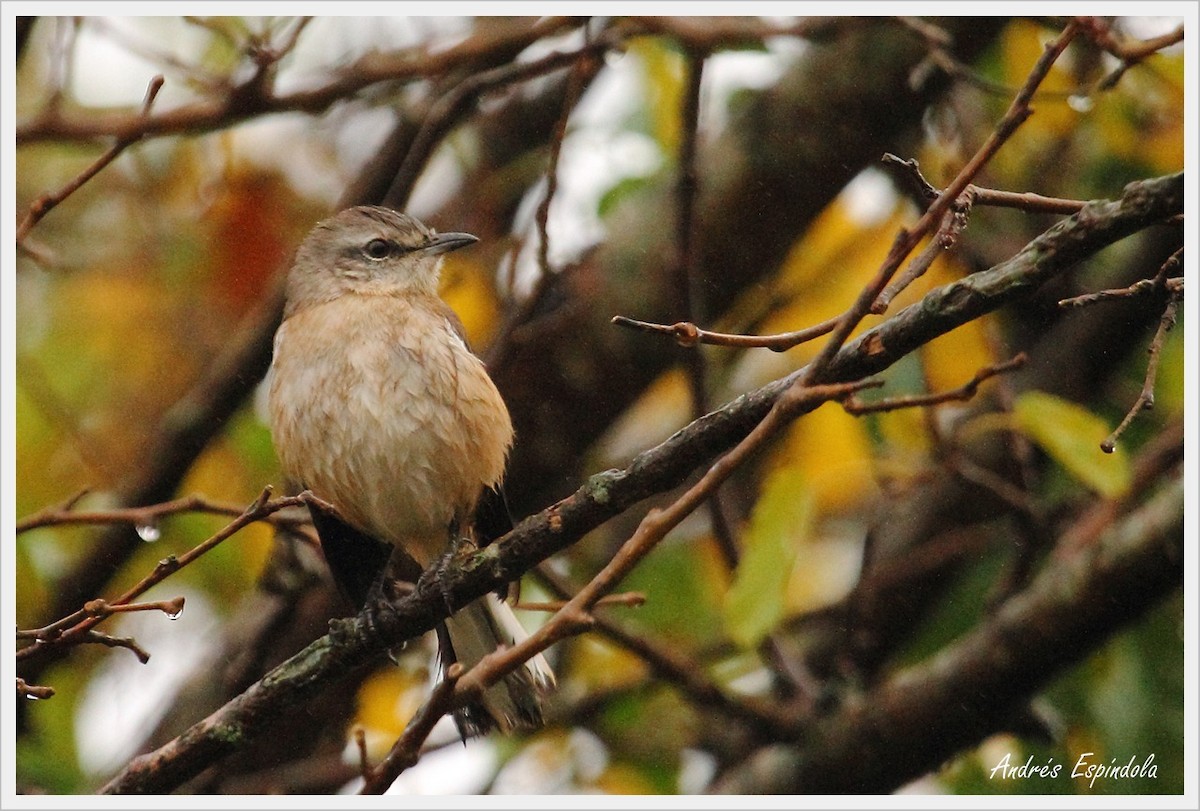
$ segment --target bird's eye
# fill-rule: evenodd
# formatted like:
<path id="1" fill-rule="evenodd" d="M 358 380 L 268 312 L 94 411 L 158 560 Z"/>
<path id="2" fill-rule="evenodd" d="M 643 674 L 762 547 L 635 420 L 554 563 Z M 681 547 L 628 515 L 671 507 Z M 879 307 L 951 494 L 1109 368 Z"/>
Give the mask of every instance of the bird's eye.
<path id="1" fill-rule="evenodd" d="M 376 238 L 371 240 L 365 245 L 364 250 L 365 254 L 371 259 L 376 260 L 381 260 L 390 256 L 393 252 L 393 243 L 383 239 Z"/>

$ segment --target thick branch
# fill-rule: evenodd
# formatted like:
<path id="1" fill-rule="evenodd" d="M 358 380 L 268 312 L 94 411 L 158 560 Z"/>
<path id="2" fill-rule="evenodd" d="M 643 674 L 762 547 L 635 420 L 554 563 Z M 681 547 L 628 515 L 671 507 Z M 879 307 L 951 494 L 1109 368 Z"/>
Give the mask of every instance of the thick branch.
<path id="1" fill-rule="evenodd" d="M 18 125 L 16 138 L 19 145 L 48 140 L 81 140 L 110 137 L 123 141 L 168 134 L 199 133 L 229 127 L 246 120 L 272 113 L 299 111 L 317 115 L 336 103 L 380 82 L 404 82 L 442 75 L 455 69 L 488 60 L 495 54 L 509 54 L 577 23 L 567 17 L 549 17 L 540 21 L 516 20 L 434 53 L 425 45 L 391 53 L 370 52 L 349 65 L 331 71 L 331 75 L 315 86 L 284 95 L 275 94 L 268 83 L 252 80 L 229 88 L 226 93 L 144 118 L 125 111 L 83 109 L 69 114 L 54 106 L 32 120 Z"/>
<path id="2" fill-rule="evenodd" d="M 645 498 L 680 484 L 694 469 L 744 438 L 805 369 L 738 398 L 686 427 L 661 444 L 640 454 L 627 469 L 597 473 L 572 495 L 524 521 L 502 539 L 439 575 L 427 572 L 391 613 L 374 618 L 375 634 L 361 617 L 341 623 L 334 633 L 313 643 L 220 709 L 159 750 L 138 758 L 104 788 L 107 793 L 152 793 L 168 791 L 267 730 L 273 719 L 310 698 L 337 676 L 373 661 L 396 642 L 424 633 L 445 616 L 447 599 L 460 606 L 520 576 L 539 562 L 574 543 L 587 532 Z M 1091 203 L 1077 214 L 1049 229 L 1007 262 L 937 290 L 840 350 L 828 367 L 826 379 L 849 382 L 883 370 L 917 347 L 1020 296 L 1116 240 L 1183 211 L 1183 175 L 1176 175 L 1130 184 L 1118 201 Z"/>
<path id="3" fill-rule="evenodd" d="M 1183 583 L 1183 485 L 1178 478 L 1160 495 L 1119 524 L 1094 547 L 1067 560 L 1053 560 L 1025 591 L 1005 603 L 988 621 L 929 660 L 901 672 L 804 731 L 802 747 L 776 747 L 764 750 L 722 778 L 715 789 L 730 793 L 878 793 L 890 791 L 935 768 L 949 756 L 999 730 L 1026 701 L 1061 670 L 1079 661 L 1119 626 L 1134 619 Z"/>

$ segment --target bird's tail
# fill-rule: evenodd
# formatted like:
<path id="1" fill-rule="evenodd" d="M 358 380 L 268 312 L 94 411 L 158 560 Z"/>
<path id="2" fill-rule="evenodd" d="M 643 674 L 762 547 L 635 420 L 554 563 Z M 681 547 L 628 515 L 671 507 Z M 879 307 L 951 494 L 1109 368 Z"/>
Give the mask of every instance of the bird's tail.
<path id="1" fill-rule="evenodd" d="M 483 733 L 495 726 L 505 733 L 517 729 L 532 729 L 542 725 L 542 700 L 544 693 L 554 685 L 555 677 L 543 655 L 538 654 L 486 690 L 479 704 L 457 713 L 455 719 L 464 737 Z M 442 662 L 446 665 L 457 660 L 468 670 L 500 646 L 512 646 L 528 637 L 509 606 L 491 593 L 464 607 L 449 617 L 439 635 Z"/>

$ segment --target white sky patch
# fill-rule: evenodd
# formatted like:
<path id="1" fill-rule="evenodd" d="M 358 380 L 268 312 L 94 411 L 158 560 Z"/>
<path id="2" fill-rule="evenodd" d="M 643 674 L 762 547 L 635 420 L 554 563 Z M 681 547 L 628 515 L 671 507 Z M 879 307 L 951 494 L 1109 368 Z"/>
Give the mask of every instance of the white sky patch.
<path id="1" fill-rule="evenodd" d="M 185 63 L 192 63 L 209 38 L 208 33 L 176 17 L 107 17 L 99 21 L 86 21 L 79 27 L 69 90 L 82 104 L 90 106 L 138 106 L 143 102 L 150 79 L 161 73 L 167 78 L 155 101 L 155 109 L 162 110 L 194 100 L 194 93 L 178 73 L 174 73 L 152 58 L 155 53 L 167 54 Z M 137 53 L 128 43 L 144 45 L 144 53 Z M 59 19 L 55 24 L 66 25 L 67 21 Z"/>
<path id="2" fill-rule="evenodd" d="M 170 599 L 181 594 L 185 597 L 185 609 L 175 622 L 159 611 L 131 612 L 115 618 L 102 630 L 114 636 L 134 638 L 151 657 L 144 666 L 128 649 L 111 649 L 85 688 L 76 711 L 75 726 L 80 765 L 86 773 L 97 776 L 105 775 L 124 765 L 138 752 L 143 740 L 169 708 L 179 688 L 213 654 L 218 622 L 210 603 L 202 593 L 190 591 L 168 582 L 148 594 L 144 600 Z"/>
<path id="3" fill-rule="evenodd" d="M 897 194 L 889 178 L 876 168 L 872 167 L 861 171 L 841 192 L 851 217 L 863 227 L 875 225 L 890 216 L 897 202 Z"/>

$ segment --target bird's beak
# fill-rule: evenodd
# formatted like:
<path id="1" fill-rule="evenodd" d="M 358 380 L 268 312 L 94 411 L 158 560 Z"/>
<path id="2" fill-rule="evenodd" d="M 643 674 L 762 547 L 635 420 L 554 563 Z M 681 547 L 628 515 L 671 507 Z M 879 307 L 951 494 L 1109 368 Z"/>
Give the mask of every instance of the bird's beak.
<path id="1" fill-rule="evenodd" d="M 478 241 L 478 238 L 470 234 L 458 232 L 449 232 L 435 235 L 421 251 L 430 255 L 439 255 L 468 246 Z"/>

